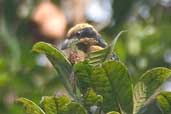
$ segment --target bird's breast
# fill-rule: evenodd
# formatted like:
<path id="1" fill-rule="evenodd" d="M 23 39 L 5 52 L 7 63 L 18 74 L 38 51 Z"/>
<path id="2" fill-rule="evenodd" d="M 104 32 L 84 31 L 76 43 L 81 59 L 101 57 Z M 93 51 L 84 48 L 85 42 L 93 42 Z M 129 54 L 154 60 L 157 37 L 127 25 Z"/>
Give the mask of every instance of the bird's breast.
<path id="1" fill-rule="evenodd" d="M 80 43 L 82 43 L 88 46 L 95 45 L 99 44 L 98 43 L 96 39 L 94 38 L 90 38 L 86 37 L 84 38 L 80 38 Z"/>

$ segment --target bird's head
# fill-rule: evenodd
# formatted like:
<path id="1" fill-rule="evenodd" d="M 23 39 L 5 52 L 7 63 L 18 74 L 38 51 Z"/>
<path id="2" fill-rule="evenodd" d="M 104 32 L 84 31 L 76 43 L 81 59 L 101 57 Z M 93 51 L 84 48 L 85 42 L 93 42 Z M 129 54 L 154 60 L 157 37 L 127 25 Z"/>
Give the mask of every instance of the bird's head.
<path id="1" fill-rule="evenodd" d="M 71 28 L 68 32 L 65 40 L 63 44 L 62 49 L 64 49 L 69 48 L 72 44 L 73 46 L 73 44 L 78 46 L 82 48 L 87 46 L 94 45 L 98 45 L 104 48 L 106 45 L 106 44 L 103 39 L 102 39 L 100 35 L 92 25 L 85 23 L 81 24 L 78 24 Z"/>

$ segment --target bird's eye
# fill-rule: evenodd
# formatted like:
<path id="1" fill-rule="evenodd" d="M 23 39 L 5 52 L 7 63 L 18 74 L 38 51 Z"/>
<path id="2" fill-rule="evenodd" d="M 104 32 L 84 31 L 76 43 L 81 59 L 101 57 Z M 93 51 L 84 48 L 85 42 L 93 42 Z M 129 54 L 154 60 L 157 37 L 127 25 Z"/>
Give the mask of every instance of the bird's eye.
<path id="1" fill-rule="evenodd" d="M 79 31 L 80 32 L 76 32 L 76 36 L 81 36 L 81 32 Z"/>

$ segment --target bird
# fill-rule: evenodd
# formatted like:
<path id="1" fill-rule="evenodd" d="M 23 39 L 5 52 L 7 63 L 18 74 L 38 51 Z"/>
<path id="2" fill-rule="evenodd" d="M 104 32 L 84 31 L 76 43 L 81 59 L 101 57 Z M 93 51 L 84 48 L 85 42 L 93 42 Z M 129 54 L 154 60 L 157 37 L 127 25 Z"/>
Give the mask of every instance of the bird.
<path id="1" fill-rule="evenodd" d="M 68 57 L 71 63 L 74 64 L 85 60 L 88 54 L 97 51 L 102 50 L 108 46 L 108 45 L 102 37 L 93 26 L 87 23 L 80 23 L 82 24 L 77 24 L 70 29 L 69 30 L 66 36 L 65 40 L 62 45 L 61 50 L 68 50 L 67 53 L 68 53 Z M 114 59 L 116 59 L 115 55 L 113 54 L 114 55 Z"/>

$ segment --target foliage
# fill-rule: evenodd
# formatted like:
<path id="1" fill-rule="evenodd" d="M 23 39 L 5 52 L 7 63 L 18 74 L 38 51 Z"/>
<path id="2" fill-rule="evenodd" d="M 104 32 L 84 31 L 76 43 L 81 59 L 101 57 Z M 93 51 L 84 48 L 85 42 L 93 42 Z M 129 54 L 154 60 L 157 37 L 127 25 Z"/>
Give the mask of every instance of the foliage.
<path id="1" fill-rule="evenodd" d="M 37 103 L 42 95 L 50 95 L 55 94 L 56 90 L 60 91 L 59 88 L 60 82 L 57 74 L 50 68 L 46 66 L 40 66 L 37 62 L 40 55 L 36 55 L 30 52 L 31 47 L 35 41 L 41 40 L 50 41 L 41 37 L 39 40 L 35 34 L 35 27 L 30 23 L 31 17 L 36 6 L 36 5 L 43 0 L 1 0 L 0 3 L 0 73 L 0 113 L 5 114 L 18 114 L 22 113 L 19 107 L 13 104 L 16 97 L 22 96 L 31 99 Z M 171 65 L 171 61 L 170 57 L 171 53 L 171 47 L 170 49 L 171 40 L 170 35 L 171 26 L 170 19 L 171 21 L 170 10 L 170 1 L 168 0 L 121 0 L 113 0 L 112 4 L 113 8 L 113 12 L 112 21 L 106 28 L 100 31 L 105 40 L 109 42 L 113 39 L 113 34 L 117 33 L 122 30 L 128 30 L 122 37 L 120 41 L 118 41 L 114 51 L 117 53 L 121 61 L 125 63 L 128 68 L 131 75 L 132 80 L 134 88 L 133 90 L 139 89 L 136 95 L 133 99 L 142 99 L 137 101 L 133 107 L 139 106 L 134 110 L 136 113 L 146 100 L 146 94 L 142 94 L 146 92 L 144 83 L 140 82 L 137 84 L 142 73 L 149 69 L 157 66 L 170 67 Z M 102 96 L 95 93 L 92 102 L 90 97 L 84 98 L 89 100 L 87 102 L 83 100 L 86 105 L 86 108 L 93 104 L 102 104 Z M 78 87 L 82 88 L 81 92 L 85 91 L 88 86 L 86 80 L 84 85 L 78 82 Z M 155 108 L 159 105 L 156 102 L 152 104 L 156 110 L 155 114 L 161 112 Z M 61 5 L 61 0 L 51 0 L 58 5 Z M 69 21 L 67 25 L 72 25 Z M 95 90 L 89 89 L 87 91 L 93 91 Z M 70 8 L 66 8 L 66 10 L 70 10 Z M 87 69 L 83 75 L 83 77 L 86 73 Z M 105 23 L 102 20 L 101 24 Z M 152 106 L 147 104 L 150 108 Z M 84 79 L 88 78 L 87 76 L 84 78 Z M 81 84 L 84 87 L 80 87 Z"/>
<path id="2" fill-rule="evenodd" d="M 158 97 L 156 97 L 159 108 L 161 109 L 163 114 L 169 114 L 171 111 L 171 104 L 170 106 L 171 102 L 171 92 L 162 92 L 158 95 L 156 96 Z"/>
<path id="3" fill-rule="evenodd" d="M 156 113 L 161 114 L 164 112 L 171 113 L 169 107 L 171 107 L 170 102 L 170 92 L 161 92 L 160 87 L 161 89 L 162 84 L 170 78 L 171 74 L 171 70 L 167 68 L 161 67 L 151 69 L 146 72 L 140 77 L 136 83 L 132 83 L 133 77 L 129 73 L 125 65 L 121 61 L 108 59 L 103 59 L 104 61 L 99 62 L 95 64 L 91 64 L 90 62 L 92 58 L 91 57 L 82 62 L 80 62 L 72 66 L 68 60 L 61 51 L 57 49 L 51 45 L 47 43 L 41 42 L 37 42 L 33 47 L 33 51 L 41 53 L 45 53 L 54 66 L 60 77 L 64 79 L 63 83 L 70 94 L 72 98 L 68 98 L 65 96 L 61 96 L 43 97 L 43 100 L 41 102 L 42 109 L 33 103 L 32 104 L 25 102 L 30 100 L 24 99 L 19 99 L 19 102 L 23 103 L 27 110 L 25 111 L 29 114 L 37 114 L 37 112 L 48 114 L 53 114 L 58 113 L 63 114 L 67 114 L 71 113 L 76 114 L 87 114 L 91 113 L 96 114 L 101 114 L 105 113 L 112 114 L 118 113 L 123 114 L 148 114 L 155 113 L 155 111 L 151 105 L 153 103 L 157 104 L 156 110 L 161 110 Z M 98 59 L 106 58 L 106 56 L 97 56 L 103 53 L 112 54 L 108 49 L 110 46 L 114 47 L 115 43 L 112 43 L 111 45 L 102 51 L 91 53 L 97 58 L 93 58 L 93 61 L 100 60 Z M 70 74 L 74 75 L 74 80 L 70 79 L 71 75 Z M 72 85 L 73 80 L 75 82 L 74 86 Z M 66 87 L 70 84 L 70 88 Z"/>

